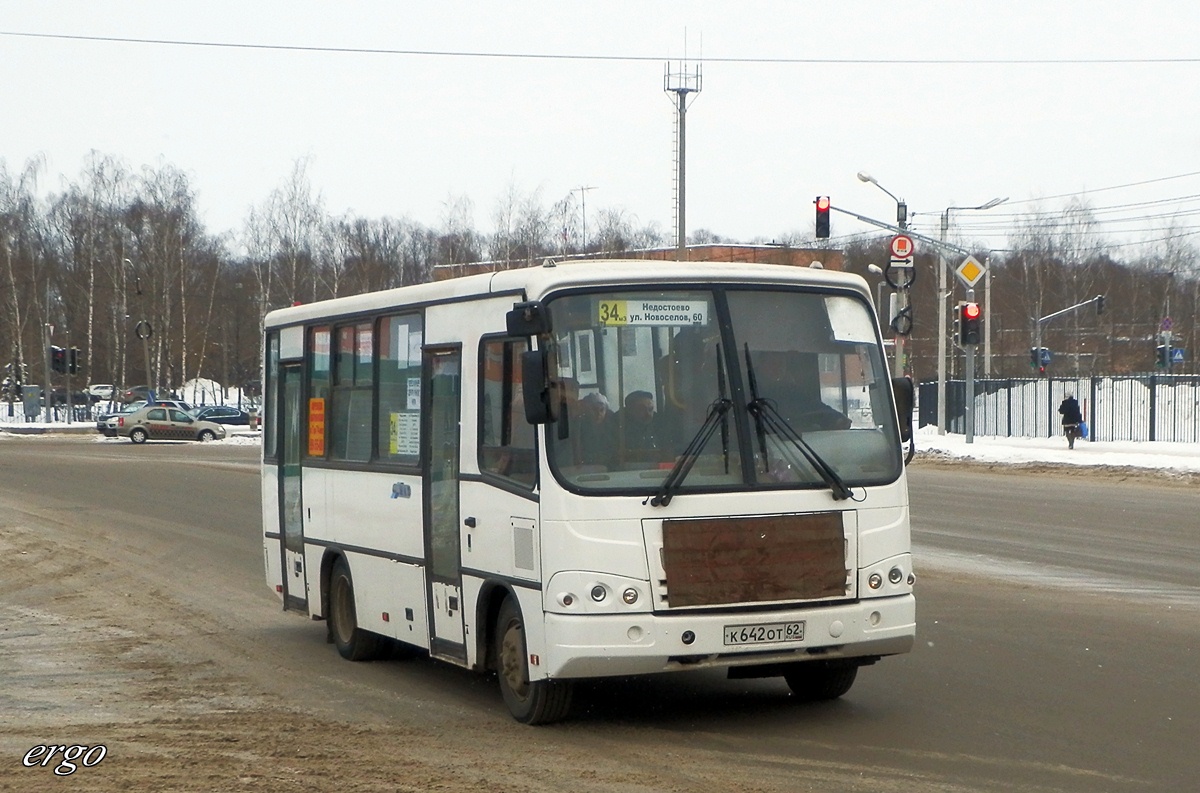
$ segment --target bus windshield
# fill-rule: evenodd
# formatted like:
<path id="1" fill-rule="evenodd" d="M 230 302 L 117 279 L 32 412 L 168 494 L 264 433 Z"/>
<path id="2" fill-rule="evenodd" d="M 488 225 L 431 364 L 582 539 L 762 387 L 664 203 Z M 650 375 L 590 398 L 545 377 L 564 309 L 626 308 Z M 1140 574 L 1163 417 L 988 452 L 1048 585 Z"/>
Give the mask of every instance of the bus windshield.
<path id="1" fill-rule="evenodd" d="M 891 483 L 901 474 L 902 463 L 886 365 L 868 305 L 852 292 L 732 286 L 665 290 L 628 289 L 571 293 L 546 300 L 553 330 L 550 347 L 551 375 L 559 384 L 555 421 L 546 427 L 549 462 L 557 480 L 570 490 L 595 494 L 652 494 L 665 484 L 678 493 L 763 488 L 827 488 L 845 497 L 846 488 Z"/>

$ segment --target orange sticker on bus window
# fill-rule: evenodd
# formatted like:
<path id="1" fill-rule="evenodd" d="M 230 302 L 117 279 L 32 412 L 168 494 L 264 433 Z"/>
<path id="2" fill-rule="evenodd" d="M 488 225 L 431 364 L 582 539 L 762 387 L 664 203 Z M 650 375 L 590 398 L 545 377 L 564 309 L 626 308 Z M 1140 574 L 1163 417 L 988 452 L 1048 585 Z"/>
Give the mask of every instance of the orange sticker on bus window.
<path id="1" fill-rule="evenodd" d="M 321 398 L 310 398 L 308 413 L 308 457 L 323 457 L 325 453 L 325 432 L 326 428 L 325 411 L 325 400 Z"/>

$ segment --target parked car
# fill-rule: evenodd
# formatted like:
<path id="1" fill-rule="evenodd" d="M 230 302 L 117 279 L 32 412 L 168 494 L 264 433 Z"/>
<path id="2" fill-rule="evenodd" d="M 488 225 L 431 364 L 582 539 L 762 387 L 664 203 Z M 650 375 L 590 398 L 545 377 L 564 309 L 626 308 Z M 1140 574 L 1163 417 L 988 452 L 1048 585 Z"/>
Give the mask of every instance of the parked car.
<path id="1" fill-rule="evenodd" d="M 97 431 L 108 437 L 116 437 L 116 424 L 109 426 L 110 420 L 118 416 L 122 416 L 130 414 L 146 406 L 145 402 L 139 401 L 120 406 L 119 409 L 108 411 L 100 414 L 97 418 Z"/>
<path id="2" fill-rule="evenodd" d="M 153 392 L 152 387 L 145 385 L 140 385 L 128 388 L 121 391 L 118 396 L 118 400 L 123 403 L 129 403 L 137 401 L 149 401 Z"/>
<path id="3" fill-rule="evenodd" d="M 111 384 L 92 384 L 87 387 L 87 391 L 93 398 L 93 402 L 112 400 L 115 392 L 115 387 Z"/>
<path id="4" fill-rule="evenodd" d="M 250 413 L 231 406 L 210 406 L 194 408 L 187 412 L 194 418 L 200 420 L 205 420 L 228 425 L 250 425 Z"/>
<path id="5" fill-rule="evenodd" d="M 181 409 L 156 404 L 146 406 L 130 414 L 119 415 L 109 420 L 118 436 L 129 437 L 134 444 L 141 444 L 151 439 L 158 440 L 187 440 L 206 441 L 226 438 L 225 427 L 214 422 L 197 420 Z"/>

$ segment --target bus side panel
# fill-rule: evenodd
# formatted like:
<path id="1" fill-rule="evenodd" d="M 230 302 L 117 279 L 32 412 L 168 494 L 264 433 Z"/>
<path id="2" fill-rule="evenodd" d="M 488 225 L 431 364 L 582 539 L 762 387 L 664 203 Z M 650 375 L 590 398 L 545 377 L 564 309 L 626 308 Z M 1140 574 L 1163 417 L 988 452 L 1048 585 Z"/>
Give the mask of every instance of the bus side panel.
<path id="1" fill-rule="evenodd" d="M 329 514 L 337 516 L 322 534 L 312 536 L 344 546 L 360 548 L 404 557 L 412 561 L 425 559 L 422 516 L 422 481 L 420 476 L 383 472 L 342 471 L 330 470 L 330 495 Z"/>
<path id="2" fill-rule="evenodd" d="M 356 553 L 347 553 L 355 588 L 356 615 L 359 626 L 366 630 L 395 638 L 415 646 L 429 649 L 429 635 L 425 603 L 425 581 L 422 567 L 378 556 Z"/>
<path id="3" fill-rule="evenodd" d="M 540 580 L 538 515 L 538 506 L 536 502 L 482 482 L 467 481 L 461 484 L 461 510 L 464 521 L 461 549 L 463 568 L 489 573 L 502 577 L 532 582 Z M 476 524 L 473 529 L 465 523 L 468 518 L 474 518 Z"/>

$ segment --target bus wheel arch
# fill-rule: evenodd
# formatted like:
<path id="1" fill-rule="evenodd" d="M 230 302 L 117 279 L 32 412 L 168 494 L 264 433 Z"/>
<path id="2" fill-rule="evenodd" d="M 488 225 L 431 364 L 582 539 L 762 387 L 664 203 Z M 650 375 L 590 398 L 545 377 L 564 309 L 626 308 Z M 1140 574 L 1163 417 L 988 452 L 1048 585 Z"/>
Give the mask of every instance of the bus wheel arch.
<path id="1" fill-rule="evenodd" d="M 544 679 L 533 681 L 529 680 L 529 662 L 522 611 L 515 597 L 509 596 L 502 601 L 496 618 L 493 644 L 496 670 L 501 694 L 510 712 L 517 721 L 530 725 L 547 724 L 562 720 L 569 712 L 572 690 L 571 680 Z"/>
<path id="2" fill-rule="evenodd" d="M 348 660 L 355 661 L 371 660 L 378 656 L 382 637 L 358 626 L 352 574 L 348 560 L 344 555 L 338 555 L 332 563 L 329 576 L 327 601 L 328 605 L 326 617 L 330 635 L 340 655 Z"/>

